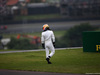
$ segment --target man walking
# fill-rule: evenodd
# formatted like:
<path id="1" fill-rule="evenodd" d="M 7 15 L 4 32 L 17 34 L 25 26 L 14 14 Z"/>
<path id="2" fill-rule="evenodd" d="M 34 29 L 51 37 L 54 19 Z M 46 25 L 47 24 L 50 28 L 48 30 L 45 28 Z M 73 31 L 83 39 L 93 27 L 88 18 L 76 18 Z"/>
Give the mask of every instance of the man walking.
<path id="1" fill-rule="evenodd" d="M 45 50 L 46 52 L 46 61 L 49 63 L 47 64 L 51 64 L 50 59 L 54 54 L 55 52 L 55 47 L 54 49 L 55 45 L 55 37 L 53 31 L 50 29 L 48 24 L 44 24 L 42 28 L 43 28 L 43 33 L 42 31 L 41 40 L 42 46 Z M 49 52 L 49 51 L 51 51 L 50 55 Z"/>

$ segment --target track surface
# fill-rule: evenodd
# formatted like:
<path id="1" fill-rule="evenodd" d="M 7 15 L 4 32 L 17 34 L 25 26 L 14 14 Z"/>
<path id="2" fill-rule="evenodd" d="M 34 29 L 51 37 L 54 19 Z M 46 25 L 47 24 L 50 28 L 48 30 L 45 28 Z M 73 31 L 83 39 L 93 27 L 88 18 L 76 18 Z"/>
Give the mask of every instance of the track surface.
<path id="1" fill-rule="evenodd" d="M 42 23 L 38 23 L 28 24 L 18 24 L 12 25 L 8 25 L 8 29 L 3 31 L 2 29 L 2 32 L 9 33 L 17 33 L 30 32 L 41 32 L 42 30 L 43 23 L 44 24 L 46 24 L 46 22 Z M 94 26 L 99 26 L 100 28 L 100 20 L 86 20 L 84 21 L 68 21 L 64 22 L 66 21 L 62 22 L 47 22 L 48 25 L 49 23 L 49 25 L 52 30 L 66 30 L 76 25 L 79 25 L 81 23 L 89 23 Z"/>
<path id="2" fill-rule="evenodd" d="M 53 73 L 43 72 L 39 72 L 27 71 L 22 71 L 10 70 L 0 70 L 0 75 L 89 75 L 87 74 L 74 74 L 62 73 Z"/>

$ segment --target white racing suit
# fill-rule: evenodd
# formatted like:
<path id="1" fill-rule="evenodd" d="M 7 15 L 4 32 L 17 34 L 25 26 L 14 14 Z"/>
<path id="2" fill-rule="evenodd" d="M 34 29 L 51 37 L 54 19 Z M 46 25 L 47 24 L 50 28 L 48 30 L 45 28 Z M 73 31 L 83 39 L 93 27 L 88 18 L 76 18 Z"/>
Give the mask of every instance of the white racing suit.
<path id="1" fill-rule="evenodd" d="M 54 47 L 53 42 L 55 42 L 55 38 L 54 34 L 52 30 L 47 30 L 43 32 L 42 31 L 41 41 L 42 45 L 43 43 L 45 48 L 46 54 L 46 58 L 49 58 L 49 56 L 52 57 L 53 56 L 55 52 L 55 48 Z M 49 51 L 50 49 L 51 53 L 49 55 Z"/>

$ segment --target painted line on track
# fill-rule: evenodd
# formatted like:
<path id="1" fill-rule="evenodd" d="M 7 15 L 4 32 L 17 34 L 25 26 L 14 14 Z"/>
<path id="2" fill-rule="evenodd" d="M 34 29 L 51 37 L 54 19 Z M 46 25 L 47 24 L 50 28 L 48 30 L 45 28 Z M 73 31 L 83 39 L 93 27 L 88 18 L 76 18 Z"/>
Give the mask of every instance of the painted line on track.
<path id="1" fill-rule="evenodd" d="M 23 52 L 27 52 L 40 51 L 46 51 L 43 49 L 39 49 L 35 50 L 22 50 L 10 51 L 1 51 L 0 54 L 8 53 L 12 53 Z M 54 50 L 62 50 L 69 49 L 73 49 L 84 48 L 82 47 L 71 47 L 67 48 L 57 48 Z"/>

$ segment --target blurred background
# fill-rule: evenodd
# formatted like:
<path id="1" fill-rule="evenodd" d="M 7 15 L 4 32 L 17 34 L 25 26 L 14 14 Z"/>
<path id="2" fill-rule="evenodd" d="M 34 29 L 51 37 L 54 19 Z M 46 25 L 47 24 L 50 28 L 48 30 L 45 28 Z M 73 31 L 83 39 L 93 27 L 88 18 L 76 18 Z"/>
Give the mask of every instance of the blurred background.
<path id="1" fill-rule="evenodd" d="M 53 30 L 56 37 L 56 48 L 76 47 L 81 47 L 83 46 L 82 39 L 82 32 L 85 31 L 99 31 L 100 29 L 100 0 L 0 0 L 0 50 L 4 50 L 3 49 L 7 50 L 12 49 L 16 50 L 32 49 L 40 49 L 41 47 L 41 36 L 42 28 L 43 24 L 49 24 L 50 28 Z"/>

